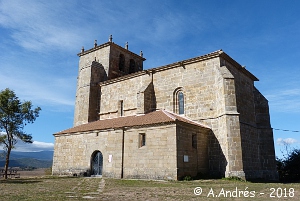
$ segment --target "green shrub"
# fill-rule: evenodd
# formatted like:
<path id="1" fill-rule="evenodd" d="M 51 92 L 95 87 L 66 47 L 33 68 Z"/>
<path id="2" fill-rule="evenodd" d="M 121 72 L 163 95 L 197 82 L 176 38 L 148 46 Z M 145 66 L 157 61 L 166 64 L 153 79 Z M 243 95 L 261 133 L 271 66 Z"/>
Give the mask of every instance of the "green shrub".
<path id="1" fill-rule="evenodd" d="M 183 179 L 185 181 L 191 181 L 192 179 L 192 177 L 188 175 L 186 176 L 184 176 Z"/>
<path id="2" fill-rule="evenodd" d="M 286 158 L 280 159 L 276 158 L 277 162 L 277 169 L 279 176 L 280 181 L 283 182 L 299 182 L 300 180 L 300 149 L 294 149 L 293 151 L 289 152 L 287 156 L 284 157 Z"/>
<path id="3" fill-rule="evenodd" d="M 52 175 L 52 167 L 45 169 L 45 175 Z"/>
<path id="4" fill-rule="evenodd" d="M 231 177 L 222 178 L 222 180 L 235 181 L 245 181 L 245 180 L 239 177 L 235 176 L 229 176 Z"/>

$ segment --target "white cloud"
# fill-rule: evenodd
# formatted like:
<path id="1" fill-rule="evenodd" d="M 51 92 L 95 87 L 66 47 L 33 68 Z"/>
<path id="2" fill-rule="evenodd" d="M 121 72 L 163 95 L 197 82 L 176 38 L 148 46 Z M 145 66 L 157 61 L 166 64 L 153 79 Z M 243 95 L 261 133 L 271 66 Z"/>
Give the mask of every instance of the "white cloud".
<path id="1" fill-rule="evenodd" d="M 285 145 L 289 145 L 299 142 L 295 139 L 291 138 L 287 138 L 283 139 L 284 138 L 278 138 L 276 141 L 277 145 L 282 145 L 280 146 Z"/>
<path id="2" fill-rule="evenodd" d="M 33 143 L 23 143 L 22 141 L 18 141 L 16 145 L 14 151 L 23 152 L 30 152 L 47 151 L 53 151 L 54 147 L 54 144 L 52 143 L 45 142 L 33 141 Z"/>
<path id="3" fill-rule="evenodd" d="M 8 60 L 3 62 L 1 66 L 0 81 L 0 86 L 4 88 L 8 87 L 14 90 L 19 97 L 25 100 L 32 100 L 34 105 L 51 105 L 74 106 L 74 102 L 76 82 L 76 75 L 72 76 L 64 76 L 68 73 L 62 74 L 52 72 L 60 72 L 59 64 L 50 66 L 49 62 L 40 56 L 45 52 L 52 52 L 49 57 L 53 56 L 57 50 L 68 51 L 80 50 L 81 46 L 86 44 L 82 41 L 89 40 L 91 47 L 95 37 L 90 35 L 101 34 L 108 38 L 108 32 L 115 33 L 120 41 L 127 36 L 129 40 L 140 40 L 149 42 L 156 45 L 161 45 L 165 41 L 171 41 L 182 36 L 188 25 L 185 23 L 189 17 L 183 16 L 179 13 L 167 12 L 166 13 L 160 12 L 160 15 L 154 15 L 154 11 L 161 11 L 168 6 L 163 2 L 161 6 L 149 5 L 152 9 L 145 8 L 146 3 L 139 2 L 140 7 L 145 9 L 137 9 L 123 2 L 117 3 L 111 3 L 94 2 L 89 4 L 76 1 L 37 1 L 29 0 L 25 2 L 20 0 L 13 1 L 0 1 L 0 25 L 10 32 L 9 36 L 18 47 L 9 54 L 6 52 L 1 60 Z M 29 54 L 31 52 L 19 53 L 19 46 L 31 51 L 37 52 L 36 55 L 26 58 L 23 54 Z M 23 60 L 29 60 L 30 57 L 33 62 L 28 62 L 27 65 L 22 63 Z M 58 63 L 58 59 L 54 57 L 53 61 Z M 57 71 L 49 70 L 50 68 L 57 69 Z M 8 49 L 13 47 L 13 45 L 9 45 Z M 136 34 L 131 34 L 134 29 Z"/>
<path id="4" fill-rule="evenodd" d="M 300 88 L 293 86 L 293 87 L 286 89 L 278 89 L 275 91 L 264 96 L 269 100 L 269 104 L 272 110 L 274 111 L 294 113 L 300 113 L 300 100 L 299 102 L 300 96 Z"/>
<path id="5" fill-rule="evenodd" d="M 10 73 L 9 70 L 11 71 L 14 67 L 10 66 L 6 73 L 4 68 L 0 76 L 0 86 L 4 87 L 2 90 L 7 87 L 15 91 L 16 95 L 22 100 L 28 100 L 32 101 L 34 105 L 57 105 L 72 106 L 73 108 L 74 102 L 74 97 L 75 93 L 74 91 L 76 84 L 76 77 L 64 77 L 64 78 L 48 75 L 38 74 L 34 72 L 28 72 L 26 71 L 22 72 L 22 68 L 14 73 Z M 35 79 L 28 79 L 33 78 Z"/>
<path id="6" fill-rule="evenodd" d="M 0 24 L 10 32 L 10 36 L 16 44 L 26 49 L 39 52 L 62 50 L 80 51 L 81 46 L 85 44 L 85 41 L 90 41 L 91 48 L 94 37 L 104 37 L 107 39 L 110 34 L 116 35 L 116 39 L 125 40 L 129 40 L 134 43 L 136 41 L 144 41 L 148 45 L 161 46 L 167 42 L 171 42 L 181 37 L 186 36 L 188 30 L 194 30 L 189 32 L 195 34 L 195 29 L 202 29 L 203 24 L 199 22 L 198 16 L 194 14 L 184 15 L 180 12 L 170 10 L 170 3 L 166 2 L 160 2 L 159 5 L 146 2 L 134 2 L 135 6 L 131 6 L 131 2 L 107 2 L 95 1 L 97 2 L 63 1 L 56 0 L 46 1 L 27 0 L 26 3 L 21 0 L 15 0 L 13 1 L 0 1 Z M 197 19 L 197 24 L 194 23 Z"/>
<path id="7" fill-rule="evenodd" d="M 45 1 L 23 1 L 18 0 L 14 1 L 0 1 L 0 25 L 10 29 L 12 37 L 16 43 L 24 48 L 36 51 L 45 51 L 55 49 L 63 49 L 76 48 L 81 37 L 80 34 L 80 28 L 76 27 L 72 22 L 71 17 L 75 18 L 75 16 L 67 15 L 65 14 L 70 12 L 65 12 L 69 5 L 69 3 L 64 1 L 51 2 Z"/>

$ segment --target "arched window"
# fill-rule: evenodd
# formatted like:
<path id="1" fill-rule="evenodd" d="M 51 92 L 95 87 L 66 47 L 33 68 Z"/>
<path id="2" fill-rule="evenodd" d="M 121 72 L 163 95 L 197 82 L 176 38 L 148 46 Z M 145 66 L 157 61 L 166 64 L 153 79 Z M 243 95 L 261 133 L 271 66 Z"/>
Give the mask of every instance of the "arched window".
<path id="1" fill-rule="evenodd" d="M 179 92 L 178 93 L 178 113 L 180 114 L 184 114 L 184 95 L 182 91 L 181 91 Z"/>
<path id="2" fill-rule="evenodd" d="M 119 59 L 119 70 L 124 72 L 125 70 L 125 56 L 122 54 L 120 54 Z"/>
<path id="3" fill-rule="evenodd" d="M 182 88 L 179 88 L 175 90 L 173 95 L 174 97 L 173 96 L 174 102 L 174 112 L 178 114 L 184 114 L 185 110 L 184 112 L 184 94 Z"/>
<path id="4" fill-rule="evenodd" d="M 135 71 L 135 61 L 132 59 L 130 59 L 130 65 L 129 70 L 129 74 L 132 73 L 136 72 Z"/>

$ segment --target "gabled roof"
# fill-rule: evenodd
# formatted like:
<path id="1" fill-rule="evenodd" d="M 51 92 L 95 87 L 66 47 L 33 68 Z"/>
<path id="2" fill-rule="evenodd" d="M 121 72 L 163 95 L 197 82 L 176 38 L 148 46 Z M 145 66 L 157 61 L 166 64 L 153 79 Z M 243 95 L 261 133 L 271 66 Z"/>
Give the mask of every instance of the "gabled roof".
<path id="1" fill-rule="evenodd" d="M 201 127 L 206 129 L 210 129 L 210 128 L 195 121 L 193 121 L 183 116 L 178 115 L 164 110 L 159 110 L 142 115 L 126 116 L 109 119 L 100 120 L 81 125 L 62 131 L 55 134 L 55 135 L 73 133 L 90 131 L 97 130 L 113 129 L 126 127 L 143 126 L 156 124 L 167 123 L 171 123 L 182 122 Z"/>

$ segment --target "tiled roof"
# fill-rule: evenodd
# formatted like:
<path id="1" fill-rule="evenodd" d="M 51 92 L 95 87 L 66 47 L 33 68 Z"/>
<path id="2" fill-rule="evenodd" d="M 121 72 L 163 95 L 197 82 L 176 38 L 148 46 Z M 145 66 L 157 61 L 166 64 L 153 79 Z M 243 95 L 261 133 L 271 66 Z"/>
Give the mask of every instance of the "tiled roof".
<path id="1" fill-rule="evenodd" d="M 56 133 L 56 135 L 59 134 L 65 134 L 70 133 L 83 132 L 95 130 L 100 130 L 116 128 L 128 127 L 139 126 L 150 125 L 155 124 L 177 122 L 175 121 L 184 122 L 193 125 L 208 129 L 210 129 L 210 128 L 199 123 L 195 121 L 193 121 L 183 116 L 175 114 L 174 113 L 163 110 L 159 110 L 142 115 L 126 116 L 116 118 L 100 120 L 81 125 L 72 128 Z"/>

